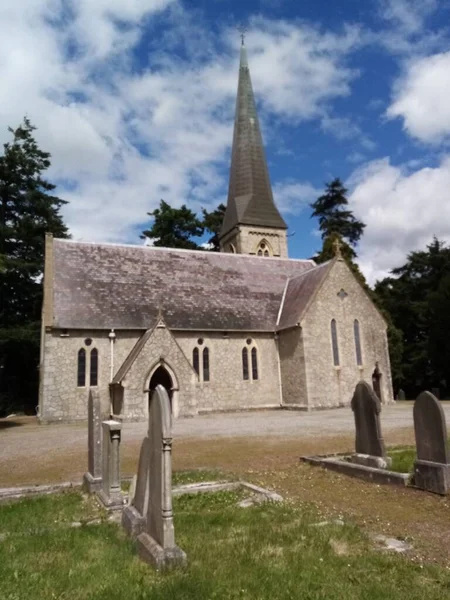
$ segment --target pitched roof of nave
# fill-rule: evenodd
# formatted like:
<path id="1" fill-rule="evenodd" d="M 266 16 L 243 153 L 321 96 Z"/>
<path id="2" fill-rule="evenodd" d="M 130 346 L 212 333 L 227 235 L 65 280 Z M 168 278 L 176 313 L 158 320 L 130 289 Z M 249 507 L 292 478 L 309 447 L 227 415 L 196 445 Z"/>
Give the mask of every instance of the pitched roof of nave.
<path id="1" fill-rule="evenodd" d="M 319 269 L 312 260 L 266 258 L 244 255 L 136 246 L 88 243 L 53 239 L 53 266 L 47 270 L 53 274 L 53 327 L 72 329 L 147 329 L 153 326 L 161 309 L 167 326 L 172 329 L 209 330 L 275 331 L 280 308 L 284 298 L 281 322 L 291 322 L 290 316 L 301 296 L 310 296 L 315 280 L 313 273 Z M 294 282 L 308 272 L 312 273 L 308 284 Z"/>
<path id="2" fill-rule="evenodd" d="M 241 50 L 238 87 L 235 117 L 227 206 L 220 235 L 224 235 L 239 224 L 288 229 L 275 204 L 273 196 L 262 137 L 255 102 L 247 58 L 246 47 L 242 45 Z"/>

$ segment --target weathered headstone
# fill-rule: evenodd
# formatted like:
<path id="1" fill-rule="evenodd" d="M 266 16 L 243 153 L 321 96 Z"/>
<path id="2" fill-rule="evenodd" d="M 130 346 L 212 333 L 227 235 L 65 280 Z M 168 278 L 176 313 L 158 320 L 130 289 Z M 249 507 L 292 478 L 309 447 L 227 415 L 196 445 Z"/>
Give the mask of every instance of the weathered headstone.
<path id="1" fill-rule="evenodd" d="M 149 486 L 149 470 L 150 448 L 150 441 L 147 435 L 142 442 L 139 458 L 136 485 L 133 496 L 129 505 L 124 510 L 122 514 L 122 525 L 130 536 L 137 537 L 140 533 L 144 531 L 148 508 Z"/>
<path id="2" fill-rule="evenodd" d="M 407 398 L 406 397 L 405 393 L 403 389 L 399 389 L 398 395 L 398 399 L 399 401 L 403 401 Z"/>
<path id="3" fill-rule="evenodd" d="M 102 423 L 103 450 L 102 465 L 102 488 L 98 493 L 98 497 L 106 508 L 111 509 L 120 509 L 123 505 L 123 499 L 121 491 L 120 460 L 120 446 L 122 423 L 111 420 L 107 420 Z"/>
<path id="4" fill-rule="evenodd" d="M 445 416 L 442 406 L 437 398 L 429 392 L 422 392 L 415 401 L 413 412 L 417 454 L 417 459 L 414 466 L 415 476 L 415 485 L 422 489 L 440 494 L 446 494 L 450 488 L 450 455 L 447 437 L 447 432 Z"/>
<path id="5" fill-rule="evenodd" d="M 149 457 L 148 462 L 149 475 L 147 484 L 148 492 L 147 500 L 145 494 L 140 494 L 140 501 L 143 508 L 147 502 L 147 512 L 144 532 L 137 537 L 138 551 L 140 557 L 158 569 L 169 568 L 186 564 L 186 555 L 175 543 L 172 504 L 172 468 L 171 464 L 172 434 L 171 414 L 169 397 L 163 386 L 158 385 L 151 396 L 149 411 L 148 452 Z M 136 500 L 138 501 L 138 490 L 136 490 Z"/>
<path id="6" fill-rule="evenodd" d="M 381 405 L 380 399 L 371 388 L 368 383 L 364 381 L 360 381 L 357 385 L 351 403 L 351 407 L 354 413 L 356 432 L 355 448 L 356 454 L 352 458 L 353 461 L 367 466 L 371 466 L 381 468 L 386 468 L 388 461 L 386 455 L 381 429 L 380 419 Z"/>
<path id="7" fill-rule="evenodd" d="M 88 470 L 83 477 L 83 487 L 89 493 L 93 493 L 99 491 L 102 486 L 102 432 L 101 409 L 100 397 L 98 390 L 94 390 L 90 389 L 88 396 Z"/>
<path id="8" fill-rule="evenodd" d="M 431 391 L 432 394 L 439 400 L 440 400 L 440 388 L 432 388 Z"/>

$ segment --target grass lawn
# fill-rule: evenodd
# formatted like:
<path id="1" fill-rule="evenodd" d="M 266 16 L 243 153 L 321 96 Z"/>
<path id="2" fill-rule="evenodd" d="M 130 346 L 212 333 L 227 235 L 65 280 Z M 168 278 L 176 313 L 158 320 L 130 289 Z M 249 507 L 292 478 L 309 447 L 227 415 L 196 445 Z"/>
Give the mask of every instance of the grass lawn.
<path id="1" fill-rule="evenodd" d="M 414 469 L 414 463 L 416 459 L 416 446 L 405 446 L 403 447 L 395 447 L 387 450 L 387 454 L 392 458 L 392 465 L 389 469 L 396 472 L 407 473 L 412 473 Z M 450 437 L 448 442 L 450 446 Z"/>
<path id="2" fill-rule="evenodd" d="M 312 526 L 323 519 L 311 505 L 293 501 L 281 504 L 267 504 L 245 509 L 235 506 L 243 492 L 228 492 L 174 498 L 175 523 L 177 543 L 187 553 L 189 564 L 187 570 L 158 574 L 137 558 L 135 544 L 127 539 L 119 525 L 107 521 L 106 516 L 91 499 L 75 492 L 31 499 L 0 507 L 0 576 L 2 600 L 42 599 L 87 600 L 150 599 L 154 600 L 269 599 L 365 600 L 442 599 L 450 597 L 450 572 L 437 566 L 422 566 L 400 556 L 381 553 L 370 546 L 371 542 L 352 524 Z M 101 519 L 98 524 L 85 524 L 94 519 Z"/>

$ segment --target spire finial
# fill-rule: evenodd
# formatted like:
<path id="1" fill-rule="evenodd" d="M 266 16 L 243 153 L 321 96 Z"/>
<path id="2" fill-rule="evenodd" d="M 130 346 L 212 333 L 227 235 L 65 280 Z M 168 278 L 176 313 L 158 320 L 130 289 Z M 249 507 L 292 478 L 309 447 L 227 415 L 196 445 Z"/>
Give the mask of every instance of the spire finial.
<path id="1" fill-rule="evenodd" d="M 244 46 L 245 39 L 245 35 L 248 30 L 247 29 L 243 24 L 239 24 L 241 25 L 238 25 L 237 29 L 240 33 L 241 41 L 241 45 Z"/>
<path id="2" fill-rule="evenodd" d="M 337 258 L 342 258 L 342 242 L 340 238 L 341 237 L 336 237 L 336 238 L 333 243 L 333 246 L 336 259 Z"/>

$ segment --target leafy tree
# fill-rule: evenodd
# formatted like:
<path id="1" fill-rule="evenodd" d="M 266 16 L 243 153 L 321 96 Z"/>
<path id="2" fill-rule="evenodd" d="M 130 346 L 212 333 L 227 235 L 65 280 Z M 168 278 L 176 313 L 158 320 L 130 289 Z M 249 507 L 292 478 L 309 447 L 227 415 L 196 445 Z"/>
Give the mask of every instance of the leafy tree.
<path id="1" fill-rule="evenodd" d="M 12 409 L 22 408 L 24 403 L 35 406 L 37 402 L 37 389 L 39 350 L 39 325 L 42 300 L 42 278 L 44 262 L 45 233 L 49 232 L 58 237 L 67 237 L 67 230 L 59 211 L 66 202 L 50 193 L 56 188 L 44 178 L 43 173 L 50 167 L 50 154 L 40 150 L 33 136 L 34 128 L 26 117 L 22 124 L 15 130 L 8 128 L 14 139 L 4 145 L 4 151 L 0 159 L 0 378 L 0 414 Z"/>
<path id="2" fill-rule="evenodd" d="M 202 248 L 190 238 L 195 237 L 199 237 L 203 234 L 204 228 L 203 224 L 193 212 L 184 205 L 179 208 L 173 208 L 162 199 L 158 208 L 147 214 L 154 219 L 150 229 L 144 231 L 141 237 L 143 239 L 147 238 L 153 241 L 154 245 L 159 247 L 178 248 L 197 250 Z"/>
<path id="3" fill-rule="evenodd" d="M 226 209 L 225 205 L 221 203 L 215 210 L 210 212 L 206 211 L 206 209 L 202 208 L 203 218 L 203 226 L 208 232 L 212 234 L 208 242 L 211 247 L 211 251 L 215 251 L 216 252 L 220 251 L 219 239 L 219 235 L 223 220 Z"/>
<path id="4" fill-rule="evenodd" d="M 388 277 L 377 283 L 374 290 L 380 302 L 389 313 L 395 326 L 402 332 L 404 348 L 403 357 L 403 380 L 405 389 L 410 396 L 427 387 L 450 387 L 450 363 L 444 359 L 450 352 L 450 338 L 445 334 L 449 331 L 447 314 L 450 313 L 449 291 L 450 265 L 450 249 L 442 242 L 435 238 L 425 251 L 415 251 L 408 255 L 406 264 L 392 271 L 393 277 Z M 447 385 L 441 385 L 444 380 Z"/>
<path id="5" fill-rule="evenodd" d="M 326 192 L 310 205 L 313 210 L 311 217 L 318 217 L 322 240 L 329 238 L 334 234 L 338 234 L 342 239 L 347 241 L 350 247 L 355 246 L 361 237 L 365 228 L 365 224 L 355 218 L 351 210 L 347 209 L 348 201 L 346 197 L 347 191 L 339 178 L 335 178 L 332 182 L 326 184 Z M 352 248 L 350 249 L 353 254 L 352 258 L 357 257 Z"/>

